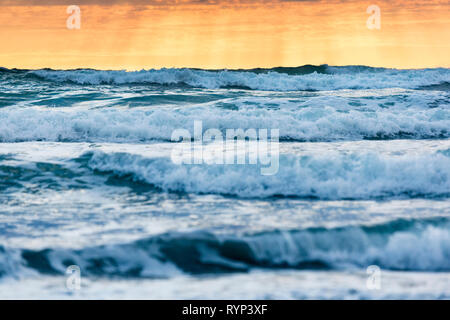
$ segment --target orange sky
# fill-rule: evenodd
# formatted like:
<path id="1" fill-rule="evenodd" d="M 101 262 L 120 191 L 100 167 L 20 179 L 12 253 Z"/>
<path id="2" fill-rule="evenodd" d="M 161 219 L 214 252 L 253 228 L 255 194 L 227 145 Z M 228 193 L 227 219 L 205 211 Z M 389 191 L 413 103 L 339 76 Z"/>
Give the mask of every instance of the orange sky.
<path id="1" fill-rule="evenodd" d="M 267 0 L 227 1 L 185 0 L 181 1 L 147 0 L 131 0 L 124 4 L 104 5 L 107 0 L 79 0 L 82 26 L 80 30 L 67 30 L 66 25 L 68 4 L 76 4 L 77 0 L 68 1 L 48 0 L 37 1 L 27 0 L 0 0 L 0 66 L 23 68 L 74 68 L 87 67 L 101 69 L 134 69 L 169 67 L 232 68 L 291 66 L 309 64 L 322 64 L 339 65 L 360 64 L 376 66 L 408 68 L 413 67 L 450 67 L 450 2 L 441 0 L 341 1 L 295 1 Z M 381 10 L 381 30 L 369 30 L 366 26 L 367 15 L 366 10 L 370 4 L 377 4 Z"/>

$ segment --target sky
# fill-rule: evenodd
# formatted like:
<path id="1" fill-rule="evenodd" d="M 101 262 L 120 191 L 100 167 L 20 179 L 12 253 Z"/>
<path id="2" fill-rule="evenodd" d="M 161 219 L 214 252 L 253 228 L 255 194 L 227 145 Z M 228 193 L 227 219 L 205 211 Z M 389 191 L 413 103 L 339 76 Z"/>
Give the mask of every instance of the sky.
<path id="1" fill-rule="evenodd" d="M 190 67 L 211 69 L 295 66 L 308 64 L 357 65 L 404 68 L 450 67 L 450 1 L 446 0 L 265 0 L 127 0 L 0 0 L 0 67 L 33 69 L 40 68 L 69 69 L 76 68 L 115 69 L 135 70 L 168 67 Z M 66 10 L 71 4 L 80 7 L 80 28 L 68 29 L 67 20 L 74 16 Z M 379 21 L 373 11 L 367 13 L 367 8 L 374 5 L 380 9 Z M 380 22 L 380 29 L 374 28 L 376 20 Z"/>

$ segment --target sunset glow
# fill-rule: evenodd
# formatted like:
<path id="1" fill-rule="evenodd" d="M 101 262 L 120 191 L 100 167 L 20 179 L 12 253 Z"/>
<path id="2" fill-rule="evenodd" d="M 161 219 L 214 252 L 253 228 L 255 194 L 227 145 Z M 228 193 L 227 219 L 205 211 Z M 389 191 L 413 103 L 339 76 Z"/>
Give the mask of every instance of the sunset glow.
<path id="1" fill-rule="evenodd" d="M 106 5 L 99 1 L 80 1 L 82 26 L 80 30 L 68 30 L 66 26 L 68 2 L 63 1 L 0 1 L 0 40 L 2 44 L 0 51 L 0 65 L 9 68 L 72 68 L 87 67 L 101 69 L 134 69 L 168 67 L 239 68 L 289 66 L 312 64 L 346 65 L 353 64 L 402 68 L 450 66 L 450 6 L 447 1 L 377 1 L 381 11 L 381 30 L 370 30 L 365 26 L 369 15 L 366 10 L 371 3 L 364 1 L 241 1 L 192 4 L 187 1 L 130 1 L 126 4 Z"/>

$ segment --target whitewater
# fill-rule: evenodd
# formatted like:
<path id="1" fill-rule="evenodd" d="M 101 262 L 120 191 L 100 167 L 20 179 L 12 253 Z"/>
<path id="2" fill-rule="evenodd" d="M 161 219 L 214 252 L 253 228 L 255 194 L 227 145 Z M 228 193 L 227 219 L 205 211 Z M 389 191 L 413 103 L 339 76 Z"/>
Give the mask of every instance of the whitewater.
<path id="1" fill-rule="evenodd" d="M 306 66 L 301 67 L 241 70 L 168 69 L 128 71 L 82 69 L 72 70 L 24 70 L 0 68 L 0 298 L 83 298 L 228 299 L 450 299 L 450 69 L 443 68 L 407 70 L 353 66 Z M 203 132 L 212 129 L 224 134 L 229 129 L 279 129 L 279 168 L 275 175 L 262 175 L 260 165 L 241 164 L 175 163 L 171 155 L 176 142 L 171 139 L 174 130 L 184 129 L 194 133 L 194 121 L 201 121 Z M 65 286 L 67 266 L 80 266 L 82 289 L 74 293 Z M 381 271 L 381 289 L 372 291 L 366 286 L 368 266 L 377 266 Z M 223 152 L 223 144 L 211 142 L 203 146 L 209 150 Z M 258 141 L 247 141 L 250 147 Z"/>

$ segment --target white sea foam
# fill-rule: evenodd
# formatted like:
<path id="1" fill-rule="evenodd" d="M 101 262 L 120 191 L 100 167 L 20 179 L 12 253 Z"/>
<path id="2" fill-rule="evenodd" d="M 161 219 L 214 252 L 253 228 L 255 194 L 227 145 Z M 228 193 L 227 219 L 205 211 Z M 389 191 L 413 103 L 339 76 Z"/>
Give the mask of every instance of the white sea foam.
<path id="1" fill-rule="evenodd" d="M 201 277 L 183 276 L 165 279 L 121 279 L 107 278 L 83 279 L 83 289 L 76 293 L 77 299 L 162 299 L 166 300 L 177 299 L 205 299 L 246 300 L 251 299 L 260 300 L 275 299 L 282 300 L 293 299 L 297 300 L 312 299 L 338 300 L 343 299 L 371 299 L 386 300 L 393 299 L 400 300 L 411 299 L 415 300 L 450 299 L 450 272 L 416 272 L 382 271 L 382 290 L 368 290 L 366 285 L 367 275 L 363 270 L 318 272 L 309 270 L 258 270 L 253 272 L 224 274 L 219 277 Z M 61 283 L 64 283 L 64 278 L 60 277 L 41 276 L 20 281 L 6 281 L 0 284 L 0 299 L 35 299 L 39 297 L 43 299 L 74 299 L 73 295 L 61 290 Z"/>

